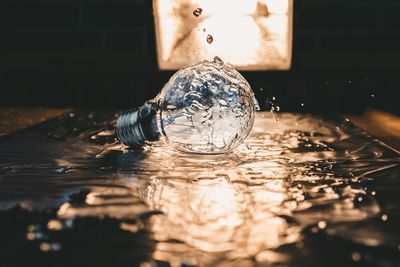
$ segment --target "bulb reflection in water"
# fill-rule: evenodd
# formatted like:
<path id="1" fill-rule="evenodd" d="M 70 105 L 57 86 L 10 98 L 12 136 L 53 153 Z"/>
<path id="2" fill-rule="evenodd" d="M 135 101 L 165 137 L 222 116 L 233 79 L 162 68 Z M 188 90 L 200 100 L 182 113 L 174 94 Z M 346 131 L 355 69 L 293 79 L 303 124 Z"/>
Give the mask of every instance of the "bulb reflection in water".
<path id="1" fill-rule="evenodd" d="M 233 169 L 235 165 L 240 164 L 240 160 L 235 156 L 219 156 L 215 157 L 201 156 L 190 158 L 174 153 L 171 160 L 166 163 L 172 166 L 151 173 L 147 180 L 138 180 L 136 172 L 132 167 L 137 164 L 135 154 L 126 153 L 121 157 L 118 174 L 125 184 L 133 189 L 145 202 L 151 210 L 160 210 L 164 214 L 152 217 L 151 230 L 157 243 L 153 257 L 157 260 L 168 261 L 172 259 L 194 264 L 211 264 L 223 255 L 229 260 L 254 257 L 261 251 L 272 249 L 284 244 L 296 241 L 299 237 L 299 230 L 297 226 L 290 225 L 276 214 L 287 214 L 291 211 L 284 204 L 287 196 L 284 178 L 288 171 L 282 161 L 272 160 L 268 163 L 257 165 L 244 164 L 238 169 Z M 165 151 L 155 151 L 139 164 L 144 168 L 161 153 L 170 153 Z M 275 177 L 270 179 L 264 178 L 271 175 Z M 247 174 L 250 181 L 244 180 Z M 256 180 L 263 179 L 263 184 Z"/>
<path id="2" fill-rule="evenodd" d="M 181 180 L 152 179 L 142 193 L 143 200 L 149 205 L 150 209 L 161 210 L 165 215 L 153 217 L 151 230 L 154 234 L 154 238 L 158 241 L 154 255 L 155 260 L 168 261 L 172 258 L 179 258 L 200 264 L 204 255 L 210 253 L 216 256 L 226 253 L 231 260 L 243 257 L 248 258 L 254 256 L 262 250 L 275 248 L 282 244 L 295 241 L 298 237 L 298 231 L 296 227 L 290 227 L 284 219 L 280 218 L 271 212 L 278 209 L 283 210 L 280 206 L 285 198 L 283 182 L 271 181 L 271 187 L 273 191 L 267 185 L 250 188 L 240 183 L 232 183 L 223 178 L 210 180 L 204 179 L 189 183 Z M 170 240 L 177 240 L 177 243 Z"/>

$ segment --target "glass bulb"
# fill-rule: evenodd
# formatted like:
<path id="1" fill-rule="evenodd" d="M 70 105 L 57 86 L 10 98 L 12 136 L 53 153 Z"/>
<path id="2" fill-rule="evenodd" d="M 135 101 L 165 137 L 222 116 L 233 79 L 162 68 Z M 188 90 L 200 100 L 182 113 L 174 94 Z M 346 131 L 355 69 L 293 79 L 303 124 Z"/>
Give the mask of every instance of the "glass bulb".
<path id="1" fill-rule="evenodd" d="M 118 139 L 124 144 L 130 146 L 140 146 L 147 142 L 163 139 L 172 144 L 179 150 L 192 153 L 209 154 L 227 153 L 240 144 L 248 135 L 254 123 L 255 113 L 259 108 L 250 85 L 230 64 L 225 64 L 217 57 L 212 61 L 205 61 L 192 65 L 187 66 L 175 73 L 157 96 L 138 109 L 125 113 L 118 118 L 116 130 Z"/>

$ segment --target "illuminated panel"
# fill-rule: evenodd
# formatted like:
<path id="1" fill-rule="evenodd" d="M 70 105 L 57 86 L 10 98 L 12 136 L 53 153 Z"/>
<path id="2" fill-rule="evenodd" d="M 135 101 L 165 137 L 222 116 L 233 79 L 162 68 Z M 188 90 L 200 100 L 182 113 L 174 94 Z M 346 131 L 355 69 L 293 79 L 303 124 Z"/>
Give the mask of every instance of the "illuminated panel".
<path id="1" fill-rule="evenodd" d="M 224 61 L 232 64 L 241 70 L 286 70 L 290 68 L 292 51 L 292 12 L 293 0 L 153 0 L 153 10 L 155 22 L 158 65 L 161 70 L 173 70 L 204 59 L 211 59 L 217 55 Z"/>

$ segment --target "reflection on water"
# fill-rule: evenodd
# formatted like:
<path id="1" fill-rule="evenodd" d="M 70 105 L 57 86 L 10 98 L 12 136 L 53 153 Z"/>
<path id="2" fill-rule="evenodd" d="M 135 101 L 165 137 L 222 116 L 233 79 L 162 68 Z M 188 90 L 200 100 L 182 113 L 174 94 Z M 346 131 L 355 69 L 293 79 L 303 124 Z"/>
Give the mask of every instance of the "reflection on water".
<path id="1" fill-rule="evenodd" d="M 118 258 L 112 265 L 139 264 L 146 266 L 167 263 L 173 266 L 293 266 L 334 266 L 358 263 L 362 266 L 399 266 L 400 232 L 398 228 L 400 203 L 397 197 L 400 187 L 397 176 L 400 162 L 399 154 L 346 122 L 327 121 L 313 116 L 282 114 L 278 123 L 266 113 L 259 113 L 251 135 L 234 153 L 228 155 L 204 156 L 182 154 L 160 143 L 138 150 L 127 150 L 115 143 L 112 130 L 114 119 L 98 115 L 88 117 L 84 114 L 62 119 L 4 140 L 0 143 L 0 206 L 4 211 L 1 216 L 11 216 L 10 209 L 16 205 L 33 212 L 54 211 L 49 218 L 38 222 L 25 214 L 21 220 L 26 220 L 25 238 L 45 255 L 54 254 L 60 256 L 56 260 L 68 255 L 73 247 L 80 247 L 82 238 L 100 240 L 93 249 L 103 249 L 102 245 L 120 247 L 105 254 L 94 256 L 82 247 L 81 257 L 93 263 L 91 256 L 101 260 L 100 265 L 111 259 Z M 101 232 L 91 235 L 95 226 Z M 129 249 L 137 249 L 129 254 Z M 64 236 L 56 233 L 69 233 Z"/>

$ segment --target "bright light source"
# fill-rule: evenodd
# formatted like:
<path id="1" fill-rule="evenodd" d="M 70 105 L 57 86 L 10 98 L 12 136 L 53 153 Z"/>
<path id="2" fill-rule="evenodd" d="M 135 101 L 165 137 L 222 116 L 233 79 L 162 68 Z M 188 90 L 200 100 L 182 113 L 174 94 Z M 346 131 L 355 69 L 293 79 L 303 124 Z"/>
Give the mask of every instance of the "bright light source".
<path id="1" fill-rule="evenodd" d="M 156 32 L 158 64 L 161 70 L 173 70 L 192 63 L 205 59 L 209 60 L 216 56 L 242 70 L 287 70 L 291 67 L 292 44 L 292 12 L 293 0 L 153 0 L 153 4 Z M 192 13 L 201 7 L 201 14 L 197 16 Z"/>

